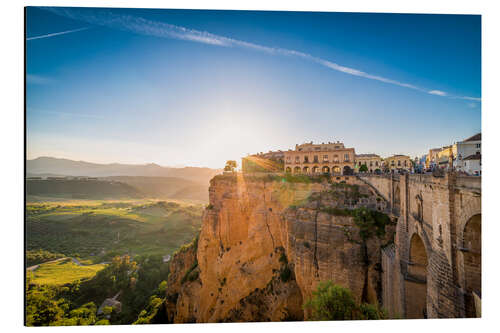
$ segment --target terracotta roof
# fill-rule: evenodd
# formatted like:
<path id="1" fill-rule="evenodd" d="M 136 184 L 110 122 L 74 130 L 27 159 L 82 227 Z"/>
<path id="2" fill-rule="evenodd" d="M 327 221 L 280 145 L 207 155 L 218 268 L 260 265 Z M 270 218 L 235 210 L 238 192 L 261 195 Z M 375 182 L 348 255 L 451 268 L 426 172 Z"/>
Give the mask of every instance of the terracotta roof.
<path id="1" fill-rule="evenodd" d="M 356 157 L 380 157 L 379 155 L 370 153 L 368 154 L 356 154 Z"/>
<path id="2" fill-rule="evenodd" d="M 481 141 L 481 133 L 477 133 L 479 134 L 476 134 L 464 140 L 464 142 L 473 141 Z"/>
<path id="3" fill-rule="evenodd" d="M 481 160 L 481 154 L 480 153 L 478 154 L 474 154 L 466 157 L 462 160 Z"/>

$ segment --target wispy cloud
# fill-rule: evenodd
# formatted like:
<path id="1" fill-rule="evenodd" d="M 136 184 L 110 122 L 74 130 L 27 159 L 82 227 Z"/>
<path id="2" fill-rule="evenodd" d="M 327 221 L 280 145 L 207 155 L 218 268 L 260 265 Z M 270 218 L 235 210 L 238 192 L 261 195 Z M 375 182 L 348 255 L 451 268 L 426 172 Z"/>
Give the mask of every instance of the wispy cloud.
<path id="1" fill-rule="evenodd" d="M 44 76 L 32 74 L 27 74 L 26 76 L 26 80 L 28 84 L 30 84 L 43 85 L 52 83 L 54 80 L 50 78 Z"/>
<path id="2" fill-rule="evenodd" d="M 280 55 L 301 58 L 308 61 L 313 62 L 333 70 L 347 74 L 415 90 L 425 93 L 438 96 L 464 100 L 481 101 L 481 98 L 465 96 L 456 96 L 443 91 L 427 89 L 389 78 L 368 73 L 361 70 L 344 66 L 331 61 L 316 57 L 310 54 L 294 50 L 266 46 L 222 36 L 203 31 L 196 30 L 161 22 L 149 20 L 139 17 L 114 13 L 108 10 L 91 11 L 74 8 L 45 7 L 45 9 L 59 15 L 93 24 L 110 28 L 144 35 L 182 40 L 223 47 L 248 49 L 266 53 L 273 55 Z"/>
<path id="3" fill-rule="evenodd" d="M 427 93 L 440 96 L 447 96 L 447 93 L 439 90 L 432 90 Z"/>
<path id="4" fill-rule="evenodd" d="M 70 30 L 59 32 L 51 33 L 43 35 L 35 36 L 26 38 L 27 41 L 33 40 L 40 39 L 48 38 L 61 35 L 72 33 L 89 29 L 89 27 L 86 27 L 82 28 Z"/>

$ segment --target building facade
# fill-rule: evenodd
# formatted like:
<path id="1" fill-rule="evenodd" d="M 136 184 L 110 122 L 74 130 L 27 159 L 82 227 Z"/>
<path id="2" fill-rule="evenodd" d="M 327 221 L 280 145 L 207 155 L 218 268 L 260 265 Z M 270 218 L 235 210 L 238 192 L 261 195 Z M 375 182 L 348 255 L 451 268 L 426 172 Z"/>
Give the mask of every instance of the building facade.
<path id="1" fill-rule="evenodd" d="M 438 163 L 438 155 L 441 150 L 441 148 L 432 148 L 434 149 L 430 149 L 429 152 L 426 157 L 425 167 L 428 168 L 434 168 Z"/>
<path id="2" fill-rule="evenodd" d="M 391 172 L 402 171 L 406 171 L 410 172 L 412 169 L 412 163 L 410 157 L 406 155 L 394 155 L 390 157 L 389 157 L 384 160 L 384 168 L 390 170 Z"/>
<path id="3" fill-rule="evenodd" d="M 446 146 L 441 148 L 441 149 L 437 154 L 437 160 L 436 162 L 438 167 L 442 169 L 449 170 L 454 166 L 452 165 L 454 156 L 452 146 Z"/>
<path id="4" fill-rule="evenodd" d="M 463 164 L 462 171 L 470 175 L 479 176 L 481 176 L 481 155 L 480 153 L 476 153 L 476 154 L 468 156 L 462 160 Z"/>
<path id="5" fill-rule="evenodd" d="M 373 154 L 359 154 L 355 155 L 355 170 L 356 172 L 360 172 L 360 170 L 361 166 L 366 165 L 367 171 L 365 172 L 369 172 L 371 173 L 375 172 L 376 169 L 382 170 L 382 164 L 383 160 L 382 159 L 379 155 Z"/>
<path id="6" fill-rule="evenodd" d="M 340 142 L 332 142 L 316 144 L 312 142 L 299 145 L 296 145 L 295 150 L 289 150 L 284 152 L 284 162 L 285 172 L 296 174 L 319 174 L 324 173 L 339 174 L 353 174 L 355 165 L 355 152 L 354 148 L 345 148 L 344 144 Z"/>
<path id="7" fill-rule="evenodd" d="M 460 142 L 455 143 L 452 148 L 454 157 L 453 162 L 453 168 L 457 171 L 461 171 L 469 173 L 475 175 L 477 170 L 481 173 L 480 167 L 481 141 L 481 132 L 475 135 Z M 477 156 L 470 161 L 477 161 L 475 162 L 469 162 L 466 171 L 466 158 L 471 156 Z M 479 170 L 476 168 L 471 169 L 470 164 L 478 164 Z M 479 153 L 479 159 L 476 158 Z M 467 170 L 473 171 L 472 173 L 468 171 Z"/>

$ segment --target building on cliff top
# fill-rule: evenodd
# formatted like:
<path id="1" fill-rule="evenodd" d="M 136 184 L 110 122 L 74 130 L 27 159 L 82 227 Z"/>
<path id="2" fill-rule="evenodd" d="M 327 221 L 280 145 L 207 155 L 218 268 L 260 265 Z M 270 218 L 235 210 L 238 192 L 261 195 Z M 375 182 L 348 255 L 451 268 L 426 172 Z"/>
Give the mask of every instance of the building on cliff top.
<path id="1" fill-rule="evenodd" d="M 410 157 L 406 155 L 396 154 L 385 159 L 384 162 L 384 168 L 388 169 L 389 170 L 393 173 L 397 171 L 400 172 L 404 171 L 409 172 L 412 170 L 413 165 Z"/>
<path id="2" fill-rule="evenodd" d="M 481 168 L 480 159 L 476 158 L 481 155 L 481 133 L 479 133 L 462 141 L 455 143 L 452 148 L 453 150 L 453 167 L 456 171 L 460 171 L 468 173 L 470 175 L 481 175 Z M 468 161 L 477 161 L 475 162 L 466 162 Z"/>
<path id="3" fill-rule="evenodd" d="M 377 169 L 381 170 L 383 160 L 379 155 L 375 154 L 356 154 L 355 157 L 355 168 L 356 172 L 360 172 L 359 170 L 364 164 L 366 167 L 366 172 L 374 173 Z"/>
<path id="4" fill-rule="evenodd" d="M 355 165 L 355 148 L 347 148 L 340 141 L 317 144 L 312 142 L 294 146 L 296 150 L 289 150 L 284 152 L 284 160 L 285 172 L 296 174 L 318 174 L 322 173 L 341 174 L 353 174 Z"/>

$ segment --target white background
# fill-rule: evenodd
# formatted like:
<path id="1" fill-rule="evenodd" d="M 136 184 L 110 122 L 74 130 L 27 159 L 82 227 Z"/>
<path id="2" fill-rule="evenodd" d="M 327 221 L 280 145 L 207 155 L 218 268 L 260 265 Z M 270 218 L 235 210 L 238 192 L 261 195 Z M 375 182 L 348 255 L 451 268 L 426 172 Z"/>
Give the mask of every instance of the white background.
<path id="1" fill-rule="evenodd" d="M 498 205 L 500 201 L 499 166 L 499 147 L 500 119 L 499 94 L 500 28 L 499 1 L 474 0 L 464 1 L 425 0 L 403 1 L 376 0 L 326 1 L 309 0 L 305 1 L 290 0 L 284 1 L 259 0 L 247 1 L 179 1 L 89 0 L 80 1 L 3 1 L 0 8 L 1 22 L 1 50 L 0 129 L 1 143 L 0 165 L 2 182 L 0 186 L 0 231 L 1 237 L 0 326 L 7 332 L 18 330 L 98 331 L 115 332 L 127 331 L 200 332 L 209 333 L 271 331 L 310 331 L 388 332 L 392 331 L 409 332 L 480 332 L 499 331 L 500 324 L 499 263 L 500 223 Z M 483 277 L 482 292 L 482 319 L 365 321 L 349 322 L 257 323 L 235 324 L 201 324 L 97 327 L 43 328 L 23 328 L 23 216 L 24 108 L 23 104 L 24 94 L 23 80 L 24 66 L 24 19 L 23 6 L 42 6 L 126 7 L 273 10 L 322 11 L 477 14 L 482 14 L 482 94 L 483 208 L 482 237 L 483 241 L 482 260 Z"/>

